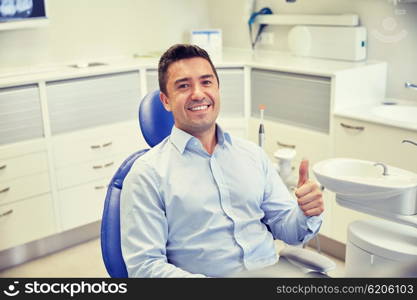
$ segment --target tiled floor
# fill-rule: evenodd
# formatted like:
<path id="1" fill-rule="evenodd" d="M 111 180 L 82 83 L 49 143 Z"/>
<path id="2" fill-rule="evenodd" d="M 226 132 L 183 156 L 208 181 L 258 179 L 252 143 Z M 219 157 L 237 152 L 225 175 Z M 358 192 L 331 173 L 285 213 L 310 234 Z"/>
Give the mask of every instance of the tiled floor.
<path id="1" fill-rule="evenodd" d="M 80 277 L 84 278 L 89 277 L 109 277 L 105 269 L 102 259 L 99 239 L 95 239 L 85 243 L 77 245 L 49 255 L 36 259 L 15 267 L 0 272 L 0 277 L 14 278 L 15 277 L 47 277 L 51 278 L 74 277 Z"/>
<path id="2" fill-rule="evenodd" d="M 109 277 L 103 264 L 100 247 L 100 239 L 95 239 L 90 241 L 55 253 L 0 272 L 0 277 L 6 278 L 27 277 L 38 277 L 60 278 L 70 277 L 74 278 L 97 277 Z M 329 256 L 336 264 L 336 269 L 327 274 L 332 277 L 343 277 L 344 273 L 344 262 Z"/>

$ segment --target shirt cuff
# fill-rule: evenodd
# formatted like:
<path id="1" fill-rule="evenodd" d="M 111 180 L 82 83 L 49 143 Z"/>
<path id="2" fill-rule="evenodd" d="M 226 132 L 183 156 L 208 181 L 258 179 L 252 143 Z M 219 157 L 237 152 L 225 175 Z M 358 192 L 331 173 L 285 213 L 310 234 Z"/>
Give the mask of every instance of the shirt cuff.
<path id="1" fill-rule="evenodd" d="M 322 214 L 321 214 L 317 216 L 305 216 L 301 209 L 300 208 L 298 216 L 299 224 L 299 228 L 298 233 L 301 241 L 300 242 L 304 244 L 312 238 L 319 232 L 321 225 L 323 221 Z"/>

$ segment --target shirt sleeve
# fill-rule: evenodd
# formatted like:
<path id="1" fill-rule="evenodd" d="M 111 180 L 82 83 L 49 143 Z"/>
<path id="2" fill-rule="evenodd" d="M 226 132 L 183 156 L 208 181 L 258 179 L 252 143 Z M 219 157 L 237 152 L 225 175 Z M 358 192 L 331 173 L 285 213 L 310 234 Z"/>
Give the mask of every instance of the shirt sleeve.
<path id="1" fill-rule="evenodd" d="M 121 209 L 120 213 L 121 217 L 121 243 L 123 256 L 127 269 L 129 277 L 206 277 L 201 274 L 192 274 L 168 262 L 166 250 L 166 245 L 168 241 L 168 226 L 163 203 L 158 190 L 158 181 L 155 172 L 151 167 L 141 160 L 137 160 L 128 174 L 125 179 L 121 193 Z"/>
<path id="2" fill-rule="evenodd" d="M 322 223 L 322 215 L 309 217 L 304 215 L 303 211 L 299 207 L 294 194 L 292 196 L 273 166 L 272 163 L 263 150 L 261 155 L 265 172 L 266 181 L 263 201 L 261 206 L 265 214 L 263 222 L 268 225 L 275 239 L 279 239 L 290 245 L 295 245 L 305 243 L 317 234 Z"/>

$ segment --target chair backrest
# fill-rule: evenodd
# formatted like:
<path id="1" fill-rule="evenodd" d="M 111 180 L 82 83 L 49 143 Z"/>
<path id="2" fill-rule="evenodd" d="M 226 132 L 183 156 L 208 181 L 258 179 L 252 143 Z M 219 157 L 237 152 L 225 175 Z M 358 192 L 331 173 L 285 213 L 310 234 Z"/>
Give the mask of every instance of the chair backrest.
<path id="1" fill-rule="evenodd" d="M 152 92 L 145 97 L 141 103 L 139 111 L 139 122 L 143 137 L 149 146 L 152 147 L 156 145 L 161 142 L 164 138 L 168 136 L 171 132 L 174 121 L 172 113 L 167 111 L 163 106 L 159 99 L 159 95 L 160 91 L 156 90 L 157 91 Z"/>
<path id="2" fill-rule="evenodd" d="M 104 205 L 101 227 L 101 247 L 103 260 L 108 273 L 112 278 L 126 278 L 128 275 L 121 251 L 120 218 L 120 194 L 123 187 L 123 182 L 126 176 L 136 159 L 148 151 L 150 149 L 143 149 L 134 153 L 127 158 L 117 170 L 110 183 L 107 192 Z M 139 122 L 142 134 L 150 147 L 155 146 L 170 134 L 174 122 L 172 113 L 165 110 L 159 98 L 159 89 L 145 96 L 139 107 Z"/>

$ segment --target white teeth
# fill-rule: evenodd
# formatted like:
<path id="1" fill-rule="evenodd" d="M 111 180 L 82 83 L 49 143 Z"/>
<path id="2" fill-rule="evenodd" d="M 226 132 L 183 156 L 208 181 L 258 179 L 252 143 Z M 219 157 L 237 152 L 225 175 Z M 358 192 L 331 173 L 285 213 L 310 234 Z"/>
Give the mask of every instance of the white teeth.
<path id="1" fill-rule="evenodd" d="M 203 105 L 205 106 L 199 106 L 191 108 L 190 109 L 191 111 L 195 111 L 207 109 L 208 107 L 208 105 Z"/>

